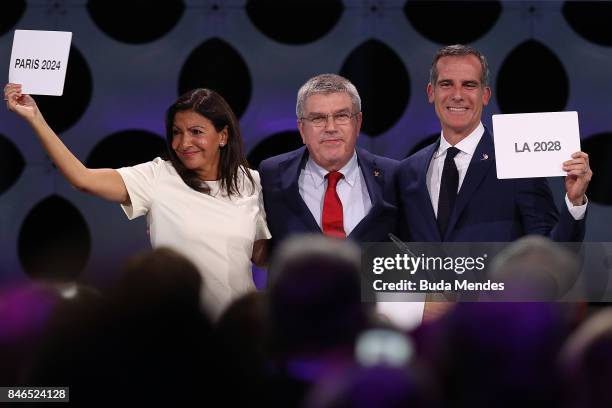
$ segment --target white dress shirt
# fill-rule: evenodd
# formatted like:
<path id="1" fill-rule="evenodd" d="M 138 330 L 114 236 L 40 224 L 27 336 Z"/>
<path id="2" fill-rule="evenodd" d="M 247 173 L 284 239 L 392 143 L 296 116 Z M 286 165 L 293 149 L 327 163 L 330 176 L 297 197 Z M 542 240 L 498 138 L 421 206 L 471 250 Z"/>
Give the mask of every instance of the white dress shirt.
<path id="1" fill-rule="evenodd" d="M 356 152 L 346 165 L 338 171 L 345 175 L 337 184 L 336 190 L 343 205 L 343 215 L 344 229 L 347 236 L 361 220 L 365 217 L 372 207 L 371 201 L 363 175 L 359 167 Z M 299 192 L 320 228 L 321 227 L 322 213 L 327 183 L 325 175 L 329 172 L 309 158 L 298 179 Z M 425 295 L 420 294 L 412 295 L 404 295 L 403 301 L 389 302 L 377 302 L 376 309 L 380 316 L 394 325 L 402 329 L 409 330 L 421 323 L 424 305 Z M 409 301 L 408 297 L 417 301 Z"/>
<path id="2" fill-rule="evenodd" d="M 434 154 L 430 163 L 427 174 L 426 182 L 434 212 L 437 218 L 438 204 L 442 173 L 447 150 L 451 146 L 445 138 L 442 131 L 440 145 Z M 459 192 L 476 148 L 484 133 L 484 127 L 481 122 L 476 129 L 454 146 L 461 151 L 454 158 L 457 168 L 459 177 L 458 192 Z M 575 207 L 565 194 L 565 200 L 566 204 L 570 213 L 575 220 L 580 220 L 584 218 L 586 210 L 587 203 Z"/>
<path id="3" fill-rule="evenodd" d="M 343 174 L 336 187 L 336 191 L 342 203 L 344 230 L 347 236 L 370 211 L 372 204 L 363 175 L 359 167 L 356 153 L 355 151 L 348 163 L 338 171 Z M 327 181 L 325 177 L 329 172 L 309 158 L 301 171 L 298 180 L 299 192 L 320 228 L 321 227 L 324 198 L 327 187 Z"/>

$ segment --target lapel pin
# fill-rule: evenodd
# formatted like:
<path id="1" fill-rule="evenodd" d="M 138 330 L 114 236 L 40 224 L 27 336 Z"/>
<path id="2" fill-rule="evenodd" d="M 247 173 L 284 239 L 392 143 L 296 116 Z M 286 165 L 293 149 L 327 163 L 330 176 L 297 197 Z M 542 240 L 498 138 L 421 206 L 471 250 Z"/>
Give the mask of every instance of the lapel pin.
<path id="1" fill-rule="evenodd" d="M 381 171 L 378 169 L 374 169 L 373 174 L 374 177 L 380 177 L 381 175 Z"/>
<path id="2" fill-rule="evenodd" d="M 483 153 L 481 160 L 482 161 L 488 160 L 489 156 L 487 155 L 489 154 Z"/>

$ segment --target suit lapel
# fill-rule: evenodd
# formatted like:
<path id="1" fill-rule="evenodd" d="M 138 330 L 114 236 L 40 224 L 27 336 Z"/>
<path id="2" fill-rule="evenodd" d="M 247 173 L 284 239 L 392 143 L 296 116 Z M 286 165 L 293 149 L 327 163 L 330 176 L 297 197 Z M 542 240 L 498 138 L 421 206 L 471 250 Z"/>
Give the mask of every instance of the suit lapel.
<path id="1" fill-rule="evenodd" d="M 310 210 L 299 193 L 299 188 L 298 181 L 301 170 L 304 166 L 308 157 L 307 149 L 303 147 L 294 152 L 294 154 L 286 160 L 280 163 L 279 168 L 280 188 L 283 196 L 289 207 L 304 223 L 311 231 L 322 232 Z"/>
<path id="2" fill-rule="evenodd" d="M 425 220 L 425 224 L 430 229 L 430 233 L 440 241 L 442 240 L 437 224 L 437 221 L 433 205 L 429 191 L 427 187 L 427 175 L 429 167 L 435 153 L 438 149 L 440 144 L 440 139 L 438 139 L 437 143 L 430 145 L 423 156 L 423 161 L 419 164 L 420 168 L 418 174 L 420 175 L 420 179 L 418 182 L 418 202 L 424 203 L 421 215 Z"/>
<path id="3" fill-rule="evenodd" d="M 446 233 L 447 237 L 453 229 L 462 213 L 470 201 L 474 193 L 489 171 L 495 159 L 493 142 L 491 136 L 486 129 L 477 147 L 471 160 L 465 177 L 457 197 L 454 208 Z"/>
<path id="4" fill-rule="evenodd" d="M 372 205 L 371 209 L 349 234 L 349 237 L 359 241 L 359 237 L 364 236 L 367 232 L 370 220 L 375 219 L 381 212 L 385 205 L 383 197 L 383 190 L 386 174 L 381 169 L 377 167 L 376 158 L 368 152 L 362 149 L 356 148 L 359 166 L 359 170 L 363 175 L 368 192 Z M 342 205 L 351 205 L 349 202 Z"/>

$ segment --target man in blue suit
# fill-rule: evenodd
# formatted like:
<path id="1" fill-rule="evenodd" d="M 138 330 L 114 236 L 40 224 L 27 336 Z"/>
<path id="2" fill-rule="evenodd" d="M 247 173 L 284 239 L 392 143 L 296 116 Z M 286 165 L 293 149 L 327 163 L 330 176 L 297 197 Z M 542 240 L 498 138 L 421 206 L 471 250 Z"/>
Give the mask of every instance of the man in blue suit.
<path id="1" fill-rule="evenodd" d="M 497 180 L 493 139 L 481 122 L 482 111 L 492 95 L 488 82 L 488 67 L 485 57 L 476 49 L 461 45 L 443 47 L 436 54 L 433 61 L 427 91 L 429 102 L 433 104 L 442 128 L 440 139 L 406 159 L 400 165 L 397 178 L 401 217 L 400 235 L 405 241 L 426 242 L 507 242 L 529 234 L 545 235 L 556 241 L 581 241 L 584 236 L 584 219 L 586 208 L 586 189 L 592 176 L 587 153 L 575 152 L 569 160 L 563 163 L 563 170 L 568 172 L 565 180 L 566 204 L 559 214 L 546 179 L 542 178 Z"/>
<path id="2" fill-rule="evenodd" d="M 585 233 L 586 189 L 592 176 L 587 153 L 575 152 L 569 160 L 563 163 L 563 170 L 567 172 L 565 180 L 566 195 L 565 204 L 559 214 L 546 179 L 542 178 L 497 180 L 493 139 L 481 122 L 482 111 L 490 99 L 489 74 L 486 58 L 476 49 L 459 44 L 439 49 L 432 62 L 427 93 L 429 102 L 433 104 L 442 128 L 440 139 L 401 162 L 397 172 L 397 185 L 400 210 L 400 236 L 404 241 L 423 242 L 508 242 L 529 234 L 545 235 L 556 241 L 582 241 Z M 423 319 L 433 319 L 444 313 L 451 303 L 426 302 Z"/>
<path id="3" fill-rule="evenodd" d="M 387 241 L 389 232 L 396 232 L 397 219 L 396 194 L 394 184 L 394 175 L 398 162 L 390 159 L 375 155 L 355 146 L 362 122 L 361 101 L 358 93 L 352 82 L 336 74 L 322 74 L 308 80 L 299 90 L 296 105 L 297 123 L 305 147 L 267 159 L 259 166 L 268 225 L 272 235 L 272 248 L 292 234 L 305 233 L 317 233 L 364 242 Z"/>

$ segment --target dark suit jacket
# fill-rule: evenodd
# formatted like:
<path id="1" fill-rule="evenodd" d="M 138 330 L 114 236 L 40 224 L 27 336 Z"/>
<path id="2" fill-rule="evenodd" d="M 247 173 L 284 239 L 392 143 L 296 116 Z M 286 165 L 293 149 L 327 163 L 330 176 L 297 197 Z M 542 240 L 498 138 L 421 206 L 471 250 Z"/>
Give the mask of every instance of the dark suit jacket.
<path id="1" fill-rule="evenodd" d="M 292 234 L 305 233 L 322 233 L 315 219 L 299 193 L 298 178 L 308 159 L 308 152 L 305 146 L 294 151 L 276 156 L 263 161 L 259 167 L 268 226 L 272 235 L 272 247 Z M 398 162 L 394 160 L 372 154 L 357 147 L 357 157 L 360 169 L 362 171 L 372 204 L 370 211 L 352 231 L 347 238 L 360 242 L 375 242 L 388 241 L 389 232 L 397 233 L 397 210 L 394 177 Z M 344 207 L 351 203 L 343 203 Z"/>
<path id="2" fill-rule="evenodd" d="M 547 182 L 546 178 L 512 179 L 497 180 L 494 147 L 491 135 L 486 130 L 476 149 L 457 197 L 445 236 L 440 236 L 426 182 L 426 175 L 432 158 L 439 145 L 439 141 L 426 147 L 400 163 L 396 179 L 399 197 L 400 215 L 400 236 L 404 241 L 425 242 L 508 242 L 529 234 L 538 234 L 547 236 L 556 241 L 583 241 L 586 221 L 575 221 L 564 204 L 560 215 Z"/>

